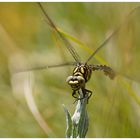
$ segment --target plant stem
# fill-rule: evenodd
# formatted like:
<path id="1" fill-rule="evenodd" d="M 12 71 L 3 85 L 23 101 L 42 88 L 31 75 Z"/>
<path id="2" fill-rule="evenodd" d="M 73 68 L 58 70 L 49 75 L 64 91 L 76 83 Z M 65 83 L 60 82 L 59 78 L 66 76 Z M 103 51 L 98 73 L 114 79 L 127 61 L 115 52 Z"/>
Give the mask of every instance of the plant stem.
<path id="1" fill-rule="evenodd" d="M 82 99 L 83 100 L 79 100 L 78 99 L 77 104 L 75 108 L 75 111 L 72 117 L 71 116 L 69 112 L 64 105 L 64 109 L 66 113 L 67 128 L 66 131 L 66 137 L 73 138 L 85 138 L 86 134 L 88 130 L 89 121 L 87 112 L 86 107 L 87 103 L 87 99 L 88 95 L 86 93 L 86 98 Z M 83 97 L 83 93 L 82 90 L 77 91 L 79 92 L 79 98 L 82 98 Z"/>

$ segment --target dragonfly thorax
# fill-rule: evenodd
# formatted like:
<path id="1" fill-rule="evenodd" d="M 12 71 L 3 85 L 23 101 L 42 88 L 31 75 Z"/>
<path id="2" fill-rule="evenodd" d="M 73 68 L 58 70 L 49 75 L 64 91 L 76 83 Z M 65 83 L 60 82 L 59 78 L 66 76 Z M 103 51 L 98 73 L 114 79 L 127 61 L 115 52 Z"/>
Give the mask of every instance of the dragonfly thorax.
<path id="1" fill-rule="evenodd" d="M 73 75 L 68 77 L 66 81 L 67 81 L 67 82 L 71 87 L 73 90 L 80 90 L 78 89 L 83 88 L 85 87 L 85 83 L 90 79 L 92 72 L 92 70 L 90 66 L 88 65 L 81 64 L 81 65 L 76 66 L 73 71 Z"/>

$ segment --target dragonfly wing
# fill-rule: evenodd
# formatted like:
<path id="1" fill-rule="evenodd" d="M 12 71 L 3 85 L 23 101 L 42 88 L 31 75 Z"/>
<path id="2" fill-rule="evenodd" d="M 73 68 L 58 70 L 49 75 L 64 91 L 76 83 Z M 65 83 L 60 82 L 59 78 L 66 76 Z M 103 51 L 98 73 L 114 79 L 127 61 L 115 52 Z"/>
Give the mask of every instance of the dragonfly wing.
<path id="1" fill-rule="evenodd" d="M 126 24 L 130 18 L 131 15 L 140 8 L 140 6 L 137 6 L 139 7 L 135 7 L 134 10 L 133 8 L 131 12 L 130 10 L 130 12 L 119 26 L 105 39 L 97 48 L 88 58 L 86 61 L 86 63 L 90 61 L 93 57 L 95 55 L 110 41 L 120 30 L 125 24 L 126 26 Z"/>
<path id="2" fill-rule="evenodd" d="M 65 46 L 71 54 L 75 60 L 76 62 L 80 63 L 80 57 L 75 50 L 71 44 L 67 39 L 66 37 L 65 39 L 65 37 L 57 28 L 47 13 L 41 4 L 42 3 L 38 3 L 39 6 L 46 18 L 46 20 L 48 24 L 51 28 L 57 32 L 63 42 Z"/>
<path id="3" fill-rule="evenodd" d="M 77 64 L 73 62 L 67 62 L 66 63 L 51 65 L 46 65 L 38 67 L 34 67 L 23 69 L 19 69 L 13 70 L 13 73 L 16 73 L 27 72 L 31 71 L 40 70 L 51 68 L 57 68 L 67 66 L 73 66 Z"/>

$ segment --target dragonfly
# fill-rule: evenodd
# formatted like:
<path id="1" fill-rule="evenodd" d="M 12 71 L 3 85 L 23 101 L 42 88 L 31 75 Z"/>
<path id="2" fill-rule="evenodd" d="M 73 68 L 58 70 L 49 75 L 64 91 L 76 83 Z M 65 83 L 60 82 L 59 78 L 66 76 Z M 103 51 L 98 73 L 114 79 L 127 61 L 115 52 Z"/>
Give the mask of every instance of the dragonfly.
<path id="1" fill-rule="evenodd" d="M 97 48 L 95 51 L 93 51 L 91 55 L 83 62 L 82 62 L 80 57 L 79 55 L 71 44 L 69 40 L 63 35 L 49 16 L 41 3 L 37 3 L 38 5 L 38 6 L 44 15 L 45 19 L 45 20 L 52 30 L 54 30 L 54 32 L 56 32 L 59 37 L 68 51 L 71 55 L 74 60 L 74 62 L 68 62 L 60 64 L 52 65 L 47 65 L 40 67 L 25 69 L 16 72 L 23 72 L 28 71 L 45 69 L 58 67 L 69 66 L 75 66 L 71 75 L 67 77 L 66 81 L 71 88 L 72 90 L 72 96 L 77 100 L 75 101 L 81 100 L 87 98 L 87 103 L 88 101 L 92 95 L 92 91 L 86 88 L 86 85 L 87 83 L 90 79 L 92 75 L 92 72 L 97 71 L 101 71 L 103 72 L 105 76 L 107 76 L 112 80 L 116 77 L 117 73 L 110 67 L 106 65 L 98 64 L 91 64 L 89 63 L 92 58 L 112 39 L 119 31 L 122 26 L 124 26 L 127 21 L 127 18 L 135 12 L 139 7 L 134 8 L 127 16 L 125 20 L 106 38 Z M 79 95 L 79 90 L 83 90 L 82 91 L 83 94 L 81 98 Z"/>
<path id="2" fill-rule="evenodd" d="M 99 134 L 95 134 L 96 132 L 92 135 L 95 137 L 132 137 L 139 136 L 139 126 L 135 124 L 139 124 L 137 122 L 137 114 L 134 112 L 139 111 L 139 108 L 130 107 L 132 106 L 131 101 L 136 97 L 131 96 L 128 92 L 127 89 L 120 85 L 118 85 L 119 81 L 117 81 L 117 85 L 116 83 L 116 80 L 118 76 L 117 70 L 109 61 L 109 65 L 105 65 L 110 66 L 112 73 L 113 71 L 114 78 L 107 78 L 110 76 L 108 75 L 103 77 L 100 81 L 102 82 L 100 83 L 96 82 L 98 79 L 91 78 L 93 77 L 96 70 L 91 69 L 91 75 L 92 77 L 85 83 L 86 85 L 85 89 L 91 89 L 92 92 L 84 91 L 86 98 L 89 98 L 89 102 L 92 106 L 91 110 L 91 122 L 93 119 L 95 125 L 91 125 L 91 130 L 94 130 L 101 133 Z M 47 65 L 35 66 L 26 67 L 24 66 L 20 69 L 18 65 L 17 71 L 15 68 L 15 72 L 18 72 L 19 75 L 25 72 L 36 71 L 44 69 L 46 70 L 53 69 L 61 67 L 62 69 L 64 66 L 64 69 L 70 66 L 74 67 L 74 69 L 76 69 L 78 65 L 79 66 L 86 63 L 87 62 L 88 67 L 98 66 L 91 63 L 97 55 L 99 53 L 104 49 L 112 49 L 111 47 L 115 48 L 115 47 L 119 48 L 119 46 L 118 45 L 114 46 L 106 46 L 111 44 L 114 36 L 117 37 L 123 34 L 119 33 L 122 31 L 124 26 L 127 25 L 127 21 L 130 20 L 130 17 L 139 8 L 135 8 L 127 15 L 129 16 L 124 16 L 125 18 L 122 22 L 117 23 L 117 28 L 115 28 L 114 32 L 112 32 L 102 44 L 102 40 L 100 45 L 96 47 L 96 51 L 91 52 L 89 52 L 93 54 L 87 57 L 91 60 L 87 61 L 89 59 L 83 59 L 85 63 L 81 63 L 82 55 L 78 56 L 75 55 L 77 54 L 75 50 L 72 46 L 67 37 L 61 33 L 58 27 L 53 23 L 55 25 L 55 29 L 52 25 L 48 20 L 45 15 L 44 16 L 45 20 L 47 23 L 47 28 L 49 24 L 49 26 L 58 36 L 62 44 L 67 49 L 67 53 L 71 54 L 69 50 L 71 47 L 74 52 L 72 56 L 70 60 L 72 59 L 75 61 L 71 62 L 61 63 L 56 63 L 56 65 Z M 96 92 L 99 94 L 95 96 L 94 95 L 94 100 L 91 100 L 94 94 L 91 94 L 94 93 L 92 89 L 93 85 L 89 88 L 88 84 L 95 84 L 100 88 L 102 92 Z M 114 57 L 113 62 L 118 57 L 116 52 L 114 52 L 113 59 Z M 41 12 L 41 8 L 38 3 L 38 5 L 35 5 L 39 12 Z M 44 5 L 40 4 L 45 8 L 45 14 L 48 10 L 46 6 L 48 5 Z M 132 115 L 135 121 L 134 125 L 132 125 Z M 133 133 L 136 129 L 137 135 L 131 134 L 132 131 Z M 111 82 L 111 85 L 106 84 L 105 82 L 107 79 L 110 84 Z M 55 108 L 54 102 L 50 101 L 52 102 L 51 106 Z M 97 69 L 97 74 L 103 74 L 99 72 L 100 69 Z M 65 100 L 67 98 L 60 96 L 61 99 Z M 124 130 L 124 126 L 126 125 L 127 130 L 125 132 Z M 123 64 L 123 69 L 127 71 L 127 69 Z M 111 53 L 112 56 L 112 52 L 107 50 L 107 54 Z M 95 83 L 93 83 L 89 80 L 91 80 L 94 79 Z M 136 98 L 133 103 L 138 103 Z M 98 91 L 98 88 L 94 86 L 96 91 Z M 72 75 L 70 72 L 71 76 L 73 76 L 74 70 L 73 69 Z M 78 97 L 73 101 L 78 100 L 79 96 L 77 95 Z M 42 14 L 43 16 L 44 12 L 44 10 L 43 9 Z M 138 73 L 136 73 L 137 75 L 135 76 L 139 77 Z M 115 83 L 115 87 L 111 87 L 112 84 L 114 86 Z M 74 91 L 79 94 L 77 90 Z M 110 80 L 111 79 L 115 79 L 114 81 Z M 76 60 L 73 56 L 76 56 Z M 57 75 L 57 71 L 53 71 L 56 73 Z M 45 98 L 45 102 L 48 103 L 46 100 Z M 125 39 L 128 37 L 126 35 Z M 128 80 L 125 79 L 127 83 Z M 45 107 L 45 112 L 46 110 L 46 105 Z M 67 47 L 68 47 L 70 48 L 68 50 Z M 138 54 L 140 53 L 137 50 Z M 102 69 L 101 72 L 104 72 Z M 74 99 L 71 96 L 72 100 Z M 81 54 L 78 52 L 77 50 L 78 54 Z M 132 66 L 130 66 L 131 70 Z M 62 84 L 59 86 L 63 86 Z M 100 121 L 99 119 L 95 118 L 100 118 Z M 95 100 L 98 99 L 99 97 L 99 100 Z M 130 76 L 132 76 L 131 73 Z M 78 75 L 77 78 L 79 78 Z M 116 84 L 117 88 L 116 90 Z M 47 99 L 50 100 L 50 98 Z M 57 102 L 56 99 L 55 102 Z M 115 131 L 118 130 L 118 132 Z M 110 25 L 109 28 L 110 30 Z M 103 37 L 104 39 L 104 34 Z M 118 42 L 118 37 L 117 40 Z M 138 40 L 137 38 L 136 41 Z M 82 73 L 82 68 L 81 71 Z M 46 87 L 46 82 L 45 85 Z M 70 89 L 72 92 L 71 88 Z M 97 123 L 97 128 L 96 126 Z M 115 134 L 112 133 L 114 132 Z M 103 80 L 103 82 L 101 80 Z"/>

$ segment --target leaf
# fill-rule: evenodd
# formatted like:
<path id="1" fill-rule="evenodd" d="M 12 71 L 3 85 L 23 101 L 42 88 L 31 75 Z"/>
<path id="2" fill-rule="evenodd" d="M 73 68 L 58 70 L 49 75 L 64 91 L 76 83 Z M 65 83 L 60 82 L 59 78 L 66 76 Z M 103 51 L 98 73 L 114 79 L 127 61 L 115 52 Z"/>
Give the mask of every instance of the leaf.
<path id="1" fill-rule="evenodd" d="M 139 106 L 140 106 L 140 99 L 136 94 L 134 90 L 133 91 L 132 86 L 128 83 L 129 82 L 123 79 L 120 79 L 120 86 L 121 84 L 124 88 L 125 86 L 125 88 L 128 92 L 131 97 L 136 101 Z"/>
<path id="2" fill-rule="evenodd" d="M 67 124 L 66 133 L 66 137 L 69 138 L 71 137 L 72 131 L 72 122 L 71 117 L 69 112 L 63 103 L 63 107 L 66 114 L 66 126 Z"/>
<path id="3" fill-rule="evenodd" d="M 85 138 L 88 128 L 88 120 L 89 122 L 87 113 L 86 109 L 87 99 L 84 99 L 82 103 L 83 103 L 81 106 L 81 111 L 80 118 L 78 126 L 78 132 L 79 130 L 78 134 L 79 132 L 79 137 L 81 138 Z"/>

